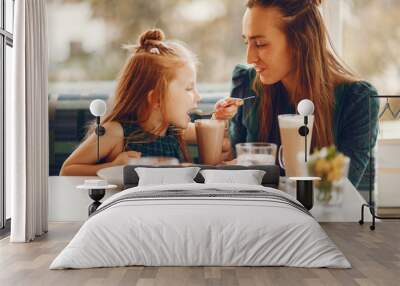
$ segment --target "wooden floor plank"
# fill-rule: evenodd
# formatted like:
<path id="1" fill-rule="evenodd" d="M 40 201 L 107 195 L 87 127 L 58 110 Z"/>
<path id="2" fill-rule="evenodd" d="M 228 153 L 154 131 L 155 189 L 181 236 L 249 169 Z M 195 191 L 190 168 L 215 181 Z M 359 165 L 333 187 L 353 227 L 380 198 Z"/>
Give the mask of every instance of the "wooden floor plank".
<path id="1" fill-rule="evenodd" d="M 49 233 L 31 243 L 10 243 L 7 238 L 0 241 L 0 286 L 30 285 L 48 285 L 67 286 L 82 285 L 86 286 L 95 285 L 177 286 L 183 285 L 206 286 L 224 285 L 235 286 L 294 285 L 316 286 L 323 285 L 388 286 L 400 285 L 398 275 L 400 271 L 400 221 L 378 223 L 375 231 L 370 231 L 367 225 L 360 226 L 355 223 L 326 223 L 320 224 L 352 264 L 352 269 L 315 269 L 280 267 L 145 267 L 141 266 L 76 270 L 66 270 L 50 271 L 48 268 L 51 262 L 68 243 L 81 226 L 79 223 L 51 223 Z"/>

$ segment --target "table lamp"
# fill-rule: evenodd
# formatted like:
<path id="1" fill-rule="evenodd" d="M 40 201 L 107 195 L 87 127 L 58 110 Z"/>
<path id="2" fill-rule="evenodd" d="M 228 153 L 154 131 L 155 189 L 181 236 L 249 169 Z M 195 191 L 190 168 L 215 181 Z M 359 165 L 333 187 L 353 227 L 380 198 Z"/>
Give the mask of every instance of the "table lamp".
<path id="1" fill-rule="evenodd" d="M 89 194 L 89 197 L 95 201 L 88 207 L 89 216 L 94 212 L 95 212 L 98 207 L 101 203 L 100 200 L 104 197 L 106 189 L 116 187 L 112 185 L 107 185 L 107 183 L 102 180 L 87 180 L 84 185 L 78 186 L 78 188 L 87 189 Z M 100 142 L 99 137 L 105 134 L 106 130 L 100 123 L 100 117 L 106 113 L 106 102 L 100 99 L 96 99 L 91 102 L 89 108 L 92 115 L 96 117 L 96 127 L 95 132 L 97 136 L 97 164 L 100 163 L 100 153 L 99 155 Z"/>
<path id="2" fill-rule="evenodd" d="M 105 129 L 100 123 L 100 117 L 103 116 L 106 112 L 106 102 L 100 99 L 96 99 L 91 102 L 90 107 L 90 111 L 92 115 L 96 117 L 96 127 L 95 132 L 97 136 L 97 163 L 101 162 L 100 161 L 99 150 L 100 146 L 99 137 L 105 134 Z"/>
<path id="3" fill-rule="evenodd" d="M 313 192 L 313 181 L 321 179 L 318 177 L 290 177 L 289 179 L 296 181 L 296 199 L 303 204 L 303 206 L 309 210 L 312 209 L 314 197 Z M 300 135 L 305 138 L 304 142 L 305 146 L 305 154 L 304 158 L 306 164 L 307 162 L 307 155 L 308 151 L 307 140 L 307 135 L 309 134 L 308 121 L 308 116 L 312 115 L 314 111 L 314 105 L 312 101 L 308 99 L 305 99 L 300 101 L 297 107 L 297 110 L 300 115 L 304 116 L 304 125 L 300 127 L 298 131 Z"/>
<path id="4" fill-rule="evenodd" d="M 307 99 L 303 99 L 305 100 L 301 100 L 297 107 L 297 109 L 298 113 L 304 117 L 304 125 L 299 128 L 299 134 L 305 138 L 305 162 L 307 162 L 307 155 L 308 151 L 307 144 L 307 136 L 309 132 L 308 123 L 308 116 L 313 114 L 314 110 L 314 105 L 312 101 Z"/>

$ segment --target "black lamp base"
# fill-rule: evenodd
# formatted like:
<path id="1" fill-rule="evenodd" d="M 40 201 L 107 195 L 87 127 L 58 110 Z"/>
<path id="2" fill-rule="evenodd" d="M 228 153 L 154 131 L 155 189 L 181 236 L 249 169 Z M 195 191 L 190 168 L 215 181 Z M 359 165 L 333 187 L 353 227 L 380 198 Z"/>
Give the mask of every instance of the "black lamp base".
<path id="1" fill-rule="evenodd" d="M 89 196 L 94 201 L 90 206 L 89 204 L 88 210 L 89 216 L 94 212 L 97 210 L 97 209 L 101 204 L 100 200 L 104 197 L 105 193 L 105 189 L 90 189 L 88 190 Z"/>
<path id="2" fill-rule="evenodd" d="M 307 210 L 311 210 L 313 206 L 314 198 L 313 185 L 313 181 L 311 180 L 297 180 L 296 183 L 296 197 L 299 202 L 303 204 L 303 205 Z"/>
<path id="3" fill-rule="evenodd" d="M 296 181 L 296 198 L 307 210 L 311 210 L 313 208 L 314 198 L 314 186 L 313 182 L 321 179 L 318 177 L 289 177 L 290 180 L 292 180 Z"/>

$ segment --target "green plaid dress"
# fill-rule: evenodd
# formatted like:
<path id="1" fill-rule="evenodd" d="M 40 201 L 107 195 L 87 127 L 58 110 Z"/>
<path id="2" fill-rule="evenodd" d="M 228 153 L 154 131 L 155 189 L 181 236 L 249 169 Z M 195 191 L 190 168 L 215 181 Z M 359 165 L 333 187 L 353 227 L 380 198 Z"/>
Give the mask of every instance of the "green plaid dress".
<path id="1" fill-rule="evenodd" d="M 157 156 L 170 157 L 174 157 L 181 161 L 182 161 L 183 157 L 181 153 L 179 143 L 173 128 L 169 127 L 165 135 L 166 136 L 158 136 L 150 133 L 142 129 L 138 124 L 132 123 L 121 123 L 124 131 L 125 145 L 125 151 L 136 151 L 141 152 L 141 157 Z"/>

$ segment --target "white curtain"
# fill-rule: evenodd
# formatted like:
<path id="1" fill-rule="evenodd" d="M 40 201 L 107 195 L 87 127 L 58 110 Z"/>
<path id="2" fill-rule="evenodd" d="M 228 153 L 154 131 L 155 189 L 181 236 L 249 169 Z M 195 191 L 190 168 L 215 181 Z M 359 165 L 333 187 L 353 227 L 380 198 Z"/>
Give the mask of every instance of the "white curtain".
<path id="1" fill-rule="evenodd" d="M 48 185 L 47 181 L 48 175 L 48 96 L 47 87 L 48 71 L 47 20 L 45 0 L 20 0 L 15 2 L 14 43 L 13 53 L 14 59 L 13 82 L 13 91 L 10 98 L 6 98 L 7 109 L 6 114 L 6 147 L 7 181 L 6 186 L 11 189 L 11 231 L 10 242 L 28 242 L 48 231 L 48 210 L 47 199 Z"/>

